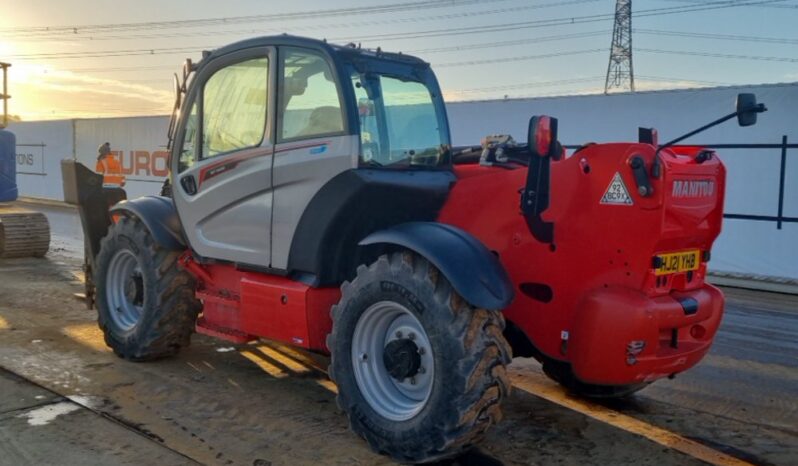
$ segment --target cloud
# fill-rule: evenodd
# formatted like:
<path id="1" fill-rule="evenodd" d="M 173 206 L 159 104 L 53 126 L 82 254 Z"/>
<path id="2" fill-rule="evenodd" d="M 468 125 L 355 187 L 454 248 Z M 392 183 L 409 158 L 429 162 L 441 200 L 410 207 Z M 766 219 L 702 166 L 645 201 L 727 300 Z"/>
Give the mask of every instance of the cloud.
<path id="1" fill-rule="evenodd" d="M 25 120 L 49 118 L 115 116 L 169 113 L 173 99 L 172 92 L 146 85 L 78 73 L 47 66 L 28 64 L 20 64 L 13 67 L 9 77 L 10 85 L 12 89 L 14 113 L 20 113 Z"/>

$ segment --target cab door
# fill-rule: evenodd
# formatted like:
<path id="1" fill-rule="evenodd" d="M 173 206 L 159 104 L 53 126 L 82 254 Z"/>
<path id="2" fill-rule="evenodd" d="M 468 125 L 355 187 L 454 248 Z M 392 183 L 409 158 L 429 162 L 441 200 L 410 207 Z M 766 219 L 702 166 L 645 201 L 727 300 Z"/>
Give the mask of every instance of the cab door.
<path id="1" fill-rule="evenodd" d="M 322 51 L 295 47 L 279 47 L 279 80 L 278 115 L 276 119 L 276 145 L 274 159 L 274 181 L 273 247 L 272 268 L 288 269 L 288 259 L 297 226 L 310 201 L 326 183 L 343 171 L 357 167 L 359 148 L 357 129 L 348 124 L 341 79 L 331 61 Z"/>
<path id="2" fill-rule="evenodd" d="M 181 120 L 172 157 L 173 196 L 185 235 L 192 249 L 202 257 L 229 261 L 237 263 L 268 267 L 271 261 L 272 170 L 274 146 L 273 116 L 274 62 L 275 51 L 271 46 L 236 51 L 213 59 L 198 71 L 183 109 L 189 113 Z"/>

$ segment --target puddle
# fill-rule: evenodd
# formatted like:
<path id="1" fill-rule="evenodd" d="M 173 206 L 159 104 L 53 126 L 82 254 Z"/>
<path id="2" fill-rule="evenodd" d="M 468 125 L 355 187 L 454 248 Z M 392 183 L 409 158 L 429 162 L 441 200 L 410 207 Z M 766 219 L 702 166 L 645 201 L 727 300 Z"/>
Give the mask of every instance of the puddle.
<path id="1" fill-rule="evenodd" d="M 80 409 L 80 406 L 74 403 L 68 401 L 64 401 L 37 408 L 21 414 L 16 417 L 21 418 L 27 418 L 28 425 L 35 426 L 43 426 L 48 424 L 61 415 L 64 415 Z"/>

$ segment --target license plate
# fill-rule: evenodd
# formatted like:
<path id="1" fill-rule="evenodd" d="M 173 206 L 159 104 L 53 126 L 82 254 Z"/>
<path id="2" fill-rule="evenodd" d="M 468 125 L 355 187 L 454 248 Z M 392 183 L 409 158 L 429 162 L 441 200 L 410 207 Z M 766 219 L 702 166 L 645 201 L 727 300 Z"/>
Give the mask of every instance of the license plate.
<path id="1" fill-rule="evenodd" d="M 695 270 L 698 269 L 700 262 L 700 250 L 692 250 L 675 253 L 661 254 L 657 256 L 662 260 L 660 267 L 655 270 L 655 275 L 664 275 Z"/>

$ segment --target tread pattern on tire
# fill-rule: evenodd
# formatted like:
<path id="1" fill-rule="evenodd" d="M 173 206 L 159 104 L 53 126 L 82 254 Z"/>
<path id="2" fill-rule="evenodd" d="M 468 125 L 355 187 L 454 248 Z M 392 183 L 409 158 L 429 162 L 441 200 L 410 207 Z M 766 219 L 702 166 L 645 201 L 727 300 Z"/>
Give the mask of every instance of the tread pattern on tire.
<path id="1" fill-rule="evenodd" d="M 177 259 L 182 252 L 165 249 L 157 245 L 144 225 L 136 217 L 123 217 L 110 228 L 108 235 L 102 239 L 97 261 L 97 275 L 94 281 L 97 287 L 98 324 L 104 334 L 106 343 L 120 357 L 134 361 L 144 361 L 162 358 L 176 354 L 181 348 L 189 345 L 197 317 L 202 307 L 201 303 L 195 297 L 195 284 L 192 276 L 178 267 Z M 120 332 L 109 317 L 103 289 L 105 285 L 105 268 L 121 242 L 126 242 L 140 248 L 139 259 L 143 261 L 141 268 L 149 267 L 153 275 L 145 278 L 145 310 L 139 323 L 129 332 Z"/>
<path id="2" fill-rule="evenodd" d="M 480 440 L 488 429 L 501 420 L 500 402 L 509 395 L 511 384 L 505 368 L 512 358 L 511 347 L 503 337 L 504 319 L 500 312 L 472 307 L 460 297 L 438 270 L 426 260 L 411 252 L 403 251 L 381 256 L 368 267 L 360 265 L 357 270 L 357 276 L 350 282 L 346 282 L 341 286 L 342 298 L 332 309 L 333 330 L 327 339 L 327 345 L 333 354 L 328 374 L 337 384 L 344 376 L 338 373 L 338 358 L 349 358 L 349 354 L 335 355 L 336 339 L 344 337 L 337 334 L 339 330 L 335 324 L 340 320 L 348 302 L 352 300 L 363 282 L 371 281 L 380 276 L 409 275 L 420 288 L 426 288 L 437 303 L 437 310 L 448 309 L 448 315 L 438 317 L 447 321 L 443 323 L 459 344 L 455 354 L 448 355 L 456 364 L 456 375 L 445 383 L 452 385 L 459 396 L 454 400 L 453 412 L 437 418 L 435 429 L 401 444 L 379 436 L 357 416 L 352 415 L 359 398 L 339 389 L 337 400 L 339 407 L 348 414 L 351 429 L 366 440 L 374 451 L 404 462 L 427 462 L 455 455 Z"/>

